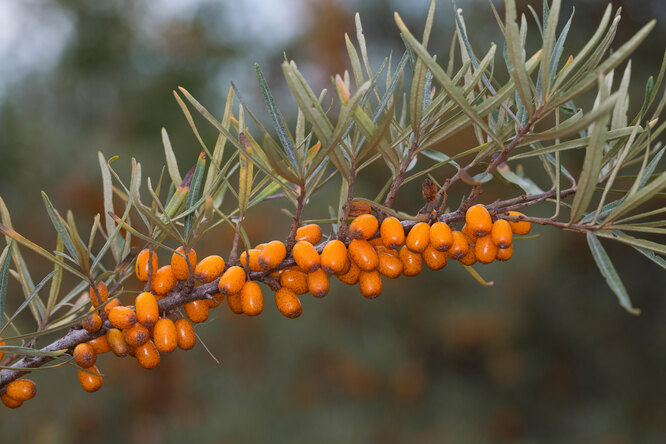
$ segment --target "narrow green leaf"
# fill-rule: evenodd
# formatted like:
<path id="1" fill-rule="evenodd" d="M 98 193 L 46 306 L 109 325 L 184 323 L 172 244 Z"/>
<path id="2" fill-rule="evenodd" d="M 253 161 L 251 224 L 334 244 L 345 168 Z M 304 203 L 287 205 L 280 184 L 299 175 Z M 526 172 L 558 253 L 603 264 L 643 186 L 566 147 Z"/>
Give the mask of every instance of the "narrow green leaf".
<path id="1" fill-rule="evenodd" d="M 176 158 L 167 132 L 165 128 L 162 128 L 161 131 L 162 140 L 164 148 L 167 166 L 169 174 L 173 184 L 176 186 L 180 185 L 182 182 L 182 178 L 180 174 Z M 113 211 L 112 209 L 106 211 Z"/>
<path id="2" fill-rule="evenodd" d="M 74 217 L 72 212 L 68 210 L 66 217 L 67 217 L 67 223 L 68 231 L 70 232 L 72 241 L 73 242 L 77 252 L 78 261 L 79 265 L 84 273 L 88 275 L 90 268 L 89 253 L 86 247 L 82 241 L 78 232 L 75 222 Z"/>
<path id="3" fill-rule="evenodd" d="M 49 217 L 58 234 L 61 238 L 67 250 L 72 258 L 77 258 L 77 251 L 73 243 L 70 235 L 62 218 L 53 206 L 45 192 L 42 190 L 42 197 Z"/>
<path id="4" fill-rule="evenodd" d="M 525 61 L 524 48 L 521 42 L 519 29 L 516 21 L 517 17 L 515 0 L 505 0 L 505 33 L 507 52 L 510 65 L 511 76 L 516 81 L 516 89 L 524 106 L 525 106 L 530 117 L 534 112 L 534 104 L 531 95 L 531 81 L 525 68 Z"/>
<path id="5" fill-rule="evenodd" d="M 59 264 L 54 264 L 54 269 L 55 275 L 51 283 L 49 291 L 49 295 L 46 306 L 46 319 L 48 319 L 52 312 L 56 302 L 58 296 L 60 292 L 60 288 L 62 280 L 62 273 L 63 269 Z M 63 242 L 58 235 L 57 241 L 56 252 L 62 252 L 64 247 Z"/>
<path id="6" fill-rule="evenodd" d="M 102 176 L 103 188 L 103 200 L 105 219 L 105 227 L 107 236 L 115 230 L 116 226 L 112 218 L 108 216 L 108 212 L 114 212 L 113 201 L 113 188 L 109 166 L 101 151 L 98 154 L 98 159 Z M 120 255 L 119 244 L 114 242 L 111 246 L 112 256 L 116 262 L 120 262 Z"/>
<path id="7" fill-rule="evenodd" d="M 661 267 L 666 270 L 666 259 L 662 258 L 662 257 L 657 255 L 653 252 L 652 251 L 637 247 L 634 247 L 636 250 Z"/>
<path id="8" fill-rule="evenodd" d="M 648 184 L 642 187 L 632 194 L 626 196 L 626 199 L 614 209 L 612 213 L 604 220 L 604 224 L 607 224 L 615 220 L 619 217 L 648 201 L 655 195 L 663 190 L 666 186 L 666 172 L 662 172 L 658 177 Z"/>
<path id="9" fill-rule="evenodd" d="M 203 183 L 203 179 L 206 163 L 206 154 L 202 152 L 199 156 L 196 165 L 192 182 L 188 194 L 186 204 L 186 210 L 190 210 L 195 207 L 195 204 L 199 199 Z M 194 214 L 190 214 L 185 218 L 184 229 L 184 234 L 189 235 L 191 230 Z"/>
<path id="10" fill-rule="evenodd" d="M 494 285 L 494 281 L 487 281 L 472 267 L 467 265 L 463 265 L 464 269 L 480 284 L 487 287 Z"/>
<path id="11" fill-rule="evenodd" d="M 556 33 L 559 17 L 561 4 L 561 0 L 553 0 L 544 31 L 543 43 L 542 48 L 543 54 L 541 62 L 540 78 L 543 98 L 548 97 L 551 83 L 551 69 L 550 65 L 552 60 L 553 51 L 555 43 Z"/>
<path id="12" fill-rule="evenodd" d="M 25 308 L 29 306 L 35 297 L 37 297 L 38 293 L 48 282 L 57 272 L 57 270 L 54 270 L 41 280 L 34 288 L 31 294 L 22 303 L 17 309 L 8 321 L 0 330 L 0 337 L 2 337 L 4 332 L 8 325 L 12 323 L 16 318 Z M 1 291 L 0 292 L 0 296 L 2 296 Z M 1 281 L 1 275 L 0 278 Z"/>
<path id="13" fill-rule="evenodd" d="M 10 241 L 3 251 L 2 255 L 0 257 L 0 328 L 3 324 L 4 312 L 8 281 L 9 269 L 11 261 L 11 257 L 13 245 L 13 241 Z"/>

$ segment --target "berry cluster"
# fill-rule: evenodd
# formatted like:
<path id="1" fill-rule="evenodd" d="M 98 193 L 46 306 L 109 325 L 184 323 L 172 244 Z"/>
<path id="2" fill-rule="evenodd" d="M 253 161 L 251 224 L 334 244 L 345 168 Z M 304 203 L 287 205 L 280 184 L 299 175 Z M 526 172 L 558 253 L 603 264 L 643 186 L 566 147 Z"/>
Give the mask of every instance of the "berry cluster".
<path id="1" fill-rule="evenodd" d="M 93 392 L 102 387 L 102 377 L 96 365 L 97 355 L 111 351 L 119 357 L 134 356 L 141 367 L 149 369 L 160 364 L 160 355 L 172 352 L 177 348 L 187 350 L 195 347 L 196 337 L 192 324 L 207 321 L 210 308 L 218 306 L 226 296 L 228 306 L 234 313 L 255 316 L 263 312 L 264 300 L 261 286 L 249 277 L 258 273 L 275 292 L 275 302 L 280 313 L 289 318 L 297 318 L 303 313 L 299 296 L 309 292 L 319 299 L 328 293 L 332 274 L 348 285 L 358 284 L 362 295 L 371 300 L 382 293 L 382 275 L 393 280 L 401 275 L 414 276 L 421 272 L 423 263 L 432 270 L 441 270 L 450 258 L 466 265 L 510 259 L 513 253 L 513 234 L 524 235 L 530 231 L 531 224 L 523 219 L 515 222 L 499 218 L 493 222 L 490 213 L 483 205 L 475 205 L 466 210 L 464 227 L 459 231 L 440 221 L 433 223 L 419 222 L 407 230 L 396 217 L 386 217 L 381 222 L 367 209 L 356 208 L 353 220 L 348 228 L 349 238 L 344 240 L 330 240 L 320 244 L 322 233 L 319 225 L 313 224 L 298 227 L 290 253 L 284 242 L 275 240 L 242 252 L 237 265 L 227 265 L 222 257 L 213 255 L 198 261 L 195 249 L 179 247 L 172 255 L 170 264 L 159 267 L 157 254 L 146 248 L 137 255 L 135 269 L 137 278 L 145 283 L 145 291 L 136 296 L 134 305 L 122 305 L 117 297 L 110 299 L 107 285 L 103 281 L 90 288 L 91 314 L 81 322 L 81 328 L 99 336 L 75 346 L 71 352 L 74 360 L 79 366 L 78 379 L 84 391 Z M 184 304 L 185 318 L 172 313 L 160 311 L 158 301 L 166 297 L 177 286 L 216 285 L 217 293 Z M 17 379 L 4 388 L 0 398 L 7 407 L 16 408 L 36 394 L 35 382 L 27 379 Z M 525 216 L 511 210 L 509 216 Z M 291 253 L 292 262 L 286 260 Z"/>

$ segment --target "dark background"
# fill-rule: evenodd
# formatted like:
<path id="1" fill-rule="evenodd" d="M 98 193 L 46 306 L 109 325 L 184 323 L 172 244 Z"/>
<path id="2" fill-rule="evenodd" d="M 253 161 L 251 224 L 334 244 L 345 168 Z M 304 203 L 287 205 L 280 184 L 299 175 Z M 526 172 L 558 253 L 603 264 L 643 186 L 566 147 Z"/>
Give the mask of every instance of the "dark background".
<path id="1" fill-rule="evenodd" d="M 39 385 L 38 400 L 0 414 L 0 442 L 227 442 L 535 442 L 656 443 L 666 441 L 666 309 L 664 272 L 630 248 L 604 243 L 642 316 L 630 316 L 618 304 L 596 268 L 582 236 L 536 226 L 540 238 L 518 242 L 512 262 L 476 267 L 495 286 L 481 287 L 455 263 L 436 273 L 384 282 L 384 294 L 372 302 L 338 281 L 324 300 L 303 297 L 304 313 L 297 321 L 284 318 L 274 308 L 268 291 L 265 313 L 256 319 L 232 315 L 223 303 L 197 331 L 220 362 L 218 366 L 201 347 L 163 357 L 161 366 L 151 371 L 140 370 L 134 360 L 102 356 L 99 366 L 106 375 L 103 390 L 91 396 L 79 388 L 74 370 L 68 367 L 32 374 Z M 429 1 L 363 0 L 134 1 L 0 1 L 0 192 L 22 234 L 52 249 L 54 237 L 38 192 L 45 189 L 58 209 L 72 208 L 84 232 L 102 207 L 97 151 L 120 156 L 115 168 L 127 178 L 131 156 L 142 162 L 146 174 L 156 178 L 164 161 L 159 128 L 167 127 L 183 172 L 193 164 L 200 149 L 170 91 L 183 85 L 216 115 L 221 115 L 230 79 L 234 80 L 259 116 L 269 122 L 254 80 L 253 62 L 259 62 L 283 110 L 294 109 L 279 68 L 284 54 L 295 60 L 316 89 L 330 86 L 330 75 L 348 68 L 343 33 L 355 35 L 353 14 L 360 11 L 374 69 L 391 50 L 398 55 L 404 51 L 392 18 L 396 9 L 415 33 L 420 36 Z M 660 20 L 650 37 L 633 56 L 632 110 L 641 104 L 645 80 L 658 71 L 666 39 L 666 11 L 659 0 L 612 2 L 625 8 L 615 48 L 654 16 Z M 576 12 L 564 56 L 577 52 L 596 27 L 606 5 L 605 1 L 564 1 L 562 25 L 575 2 Z M 471 38 L 478 54 L 499 38 L 499 31 L 486 1 L 461 1 Z M 285 237 L 290 221 L 277 211 L 284 201 L 250 211 L 248 227 L 256 242 Z M 453 30 L 451 4 L 440 1 L 430 48 L 444 60 Z M 356 194 L 372 198 L 387 176 L 379 167 L 361 178 Z M 228 232 L 219 232 L 198 248 L 199 254 L 228 254 Z M 324 218 L 337 193 L 337 185 L 327 188 L 305 216 Z M 412 187 L 400 193 L 396 206 L 409 210 L 415 205 Z M 198 119 L 203 135 L 211 146 L 216 133 Z M 49 266 L 35 259 L 35 280 L 47 273 Z M 531 214 L 551 215 L 549 206 L 529 210 Z M 20 302 L 20 292 L 9 297 L 8 310 Z M 538 31 L 525 7 L 533 33 Z"/>

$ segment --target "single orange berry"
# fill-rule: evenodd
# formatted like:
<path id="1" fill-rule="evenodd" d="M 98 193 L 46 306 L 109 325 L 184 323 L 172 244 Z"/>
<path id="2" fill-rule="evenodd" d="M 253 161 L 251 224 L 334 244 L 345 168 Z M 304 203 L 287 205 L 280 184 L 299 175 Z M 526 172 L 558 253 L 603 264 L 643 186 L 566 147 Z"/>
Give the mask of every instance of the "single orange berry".
<path id="1" fill-rule="evenodd" d="M 165 295 L 171 291 L 177 282 L 176 278 L 173 272 L 171 265 L 165 265 L 157 270 L 153 277 L 151 281 L 151 290 L 154 294 L 161 295 Z"/>
<path id="2" fill-rule="evenodd" d="M 148 281 L 149 269 L 149 264 L 148 260 L 149 256 L 149 249 L 144 249 L 138 254 L 136 262 L 136 275 L 138 279 L 144 282 Z M 153 274 L 157 271 L 158 267 L 158 259 L 156 253 L 153 251 L 151 256 L 152 260 L 152 272 Z"/>
<path id="3" fill-rule="evenodd" d="M 223 294 L 218 292 L 206 299 L 207 304 L 210 308 L 214 308 L 220 305 L 224 298 Z"/>
<path id="4" fill-rule="evenodd" d="M 98 331 L 101 327 L 103 323 L 102 319 L 97 312 L 93 312 L 87 317 L 82 320 L 82 327 L 89 332 L 94 332 Z M 1 355 L 0 358 L 1 360 Z"/>
<path id="5" fill-rule="evenodd" d="M 431 243 L 422 254 L 424 261 L 428 267 L 432 270 L 439 270 L 443 268 L 447 265 L 447 256 L 445 252 L 435 249 Z"/>
<path id="6" fill-rule="evenodd" d="M 178 334 L 175 323 L 169 318 L 162 318 L 158 320 L 153 329 L 153 341 L 157 350 L 161 353 L 169 353 L 175 350 L 178 345 Z"/>
<path id="7" fill-rule="evenodd" d="M 452 232 L 453 241 L 452 245 L 448 251 L 447 249 L 447 255 L 451 258 L 455 260 L 459 260 L 466 255 L 469 249 L 469 245 L 463 233 L 456 231 Z"/>
<path id="8" fill-rule="evenodd" d="M 500 261 L 506 261 L 510 259 L 511 259 L 513 252 L 513 245 L 511 245 L 507 248 L 502 249 L 498 249 L 496 255 L 496 259 Z"/>
<path id="9" fill-rule="evenodd" d="M 194 249 L 190 248 L 187 253 L 187 262 L 186 260 L 184 247 L 181 246 L 176 249 L 171 258 L 171 267 L 174 275 L 177 280 L 185 280 L 189 277 L 190 269 L 188 261 L 193 271 L 194 271 L 197 261 L 197 255 Z"/>
<path id="10" fill-rule="evenodd" d="M 320 259 L 321 267 L 326 272 L 332 274 L 337 274 L 343 271 L 348 261 L 347 252 L 347 248 L 344 243 L 339 240 L 332 240 L 325 245 L 322 251 Z"/>
<path id="11" fill-rule="evenodd" d="M 287 253 L 285 245 L 281 242 L 276 240 L 268 243 L 266 245 L 260 252 L 259 257 L 259 263 L 262 268 L 266 270 L 272 269 L 278 266 L 285 258 Z"/>
<path id="12" fill-rule="evenodd" d="M 492 220 L 489 212 L 482 204 L 476 204 L 468 209 L 465 215 L 465 220 L 471 234 L 477 237 L 481 237 L 489 234 L 492 228 Z"/>
<path id="13" fill-rule="evenodd" d="M 213 281 L 219 277 L 224 272 L 225 262 L 223 258 L 217 255 L 211 255 L 198 262 L 195 268 L 195 277 L 200 281 L 204 283 L 208 283 Z"/>
<path id="14" fill-rule="evenodd" d="M 240 256 L 240 262 L 243 267 L 249 267 L 250 271 L 263 271 L 263 269 L 260 265 L 258 259 L 259 259 L 260 249 L 248 249 L 250 250 L 243 251 Z M 248 262 L 248 255 L 249 257 L 249 265 Z"/>
<path id="15" fill-rule="evenodd" d="M 302 312 L 302 308 L 300 300 L 296 294 L 292 290 L 282 287 L 275 294 L 276 305 L 281 314 L 289 318 L 296 318 L 300 316 Z"/>
<path id="16" fill-rule="evenodd" d="M 118 306 L 111 309 L 108 317 L 111 324 L 115 327 L 119 329 L 124 329 L 132 327 L 137 321 L 136 315 L 134 311 L 130 307 L 126 306 Z"/>
<path id="17" fill-rule="evenodd" d="M 8 384 L 6 387 L 6 395 L 18 401 L 24 402 L 32 398 L 36 395 L 37 391 L 36 385 L 33 380 L 27 379 L 16 379 Z"/>
<path id="18" fill-rule="evenodd" d="M 404 244 L 405 240 L 404 228 L 398 219 L 394 217 L 387 217 L 382 222 L 380 232 L 382 242 L 385 247 L 391 249 L 396 249 L 400 247 Z"/>
<path id="19" fill-rule="evenodd" d="M 441 251 L 446 251 L 452 246 L 453 242 L 453 237 L 451 228 L 446 223 L 442 222 L 435 222 L 430 228 L 430 243 L 436 250 Z"/>
<path id="20" fill-rule="evenodd" d="M 527 221 L 523 221 L 515 222 L 509 221 L 513 234 L 521 235 L 525 235 L 529 233 L 531 229 L 531 223 Z M 506 213 L 510 216 L 519 217 L 526 217 L 524 214 L 516 211 L 509 211 Z"/>
<path id="21" fill-rule="evenodd" d="M 363 296 L 369 299 L 373 299 L 377 297 L 381 294 L 382 288 L 382 283 L 380 273 L 377 271 L 372 271 L 368 272 L 364 271 L 361 271 L 359 277 L 359 288 Z"/>
<path id="22" fill-rule="evenodd" d="M 349 254 L 353 262 L 358 266 L 360 270 L 367 271 L 373 271 L 378 267 L 379 259 L 376 252 L 370 243 L 366 240 L 355 239 L 350 242 L 349 247 Z"/>
<path id="23" fill-rule="evenodd" d="M 86 343 L 80 343 L 74 348 L 73 352 L 73 356 L 76 363 L 82 367 L 87 368 L 92 367 L 95 363 L 97 358 L 97 354 L 94 349 L 90 344 Z"/>
<path id="24" fill-rule="evenodd" d="M 477 237 L 470 232 L 469 228 L 466 223 L 460 231 L 465 237 L 466 240 L 469 245 L 474 245 L 476 242 Z"/>
<path id="25" fill-rule="evenodd" d="M 135 351 L 135 356 L 137 360 L 142 367 L 146 369 L 151 369 L 157 366 L 160 362 L 160 354 L 155 345 L 150 339 L 147 342 L 137 347 Z"/>
<path id="26" fill-rule="evenodd" d="M 474 246 L 470 246 L 467 251 L 465 255 L 462 258 L 458 259 L 460 263 L 470 266 L 476 263 L 475 248 Z"/>
<path id="27" fill-rule="evenodd" d="M 330 282 L 327 273 L 321 268 L 317 270 L 308 274 L 307 277 L 307 281 L 308 291 L 315 297 L 320 298 L 326 296 L 328 292 L 330 287 Z"/>
<path id="28" fill-rule="evenodd" d="M 349 261 L 350 265 L 348 271 L 345 273 L 336 275 L 340 281 L 349 285 L 355 285 L 358 281 L 359 277 L 360 269 L 354 261 Z"/>
<path id="29" fill-rule="evenodd" d="M 121 305 L 119 299 L 117 298 L 113 298 L 109 301 L 108 301 L 104 307 L 104 313 L 107 318 L 108 318 L 110 311 L 115 307 L 117 307 Z"/>
<path id="30" fill-rule="evenodd" d="M 97 355 L 109 352 L 110 351 L 110 347 L 108 343 L 106 335 L 103 335 L 88 341 L 87 343 L 92 346 Z"/>
<path id="31" fill-rule="evenodd" d="M 430 227 L 427 223 L 423 222 L 419 222 L 411 228 L 406 238 L 405 245 L 411 250 L 418 253 L 422 253 L 426 248 L 430 241 Z"/>
<path id="32" fill-rule="evenodd" d="M 263 310 L 264 301 L 263 300 L 263 295 L 260 287 L 255 281 L 247 281 L 243 286 L 240 292 L 241 303 L 243 312 L 249 316 L 255 316 L 260 314 Z"/>
<path id="33" fill-rule="evenodd" d="M 5 346 L 6 344 L 6 342 L 0 338 L 0 346 Z M 4 356 L 4 352 L 0 351 L 0 362 Z"/>
<path id="34" fill-rule="evenodd" d="M 240 292 L 238 293 L 232 294 L 227 296 L 227 302 L 229 307 L 233 313 L 238 314 L 242 314 L 243 312 L 242 302 Z"/>
<path id="35" fill-rule="evenodd" d="M 385 248 L 382 241 L 381 237 L 377 237 L 369 240 L 368 241 L 375 249 L 379 247 Z"/>
<path id="36" fill-rule="evenodd" d="M 142 292 L 135 298 L 136 319 L 142 324 L 147 327 L 153 326 L 159 318 L 159 309 L 156 297 L 152 293 L 146 292 Z"/>
<path id="37" fill-rule="evenodd" d="M 121 357 L 127 356 L 129 349 L 128 345 L 125 341 L 122 333 L 120 329 L 115 328 L 111 328 L 106 332 L 106 337 L 109 347 L 113 352 L 116 356 Z"/>
<path id="38" fill-rule="evenodd" d="M 139 323 L 135 323 L 131 328 L 123 329 L 123 337 L 126 343 L 131 347 L 137 347 L 143 344 L 150 339 L 150 333 L 147 327 Z"/>
<path id="39" fill-rule="evenodd" d="M 100 389 L 103 383 L 103 379 L 101 374 L 96 366 L 93 366 L 85 370 L 81 369 L 80 368 L 77 372 L 78 379 L 81 386 L 85 391 L 90 392 L 94 392 Z"/>
<path id="40" fill-rule="evenodd" d="M 308 289 L 307 280 L 307 275 L 300 271 L 293 269 L 285 269 L 280 273 L 279 282 L 281 287 L 288 288 L 293 291 L 299 295 L 307 293 Z"/>
<path id="41" fill-rule="evenodd" d="M 400 251 L 399 257 L 403 265 L 403 274 L 406 276 L 416 276 L 421 272 L 422 268 L 422 256 L 418 253 L 411 251 L 407 246 L 403 246 Z"/>
<path id="42" fill-rule="evenodd" d="M 378 271 L 383 275 L 391 279 L 394 279 L 400 276 L 403 271 L 403 264 L 399 257 L 396 256 L 387 252 L 379 252 L 378 256 L 379 258 L 379 262 Z M 395 251 L 393 250 L 386 250 L 389 251 Z"/>
<path id="43" fill-rule="evenodd" d="M 232 266 L 225 271 L 219 280 L 218 287 L 221 293 L 226 295 L 238 293 L 241 289 L 246 281 L 246 274 L 244 269 L 239 266 Z"/>
<path id="44" fill-rule="evenodd" d="M 354 219 L 350 225 L 349 230 L 350 236 L 354 239 L 362 239 L 366 240 L 371 238 L 377 231 L 379 227 L 379 224 L 375 216 L 368 214 L 362 214 Z"/>
<path id="45" fill-rule="evenodd" d="M 499 219 L 494 222 L 492 227 L 491 234 L 493 242 L 498 248 L 503 249 L 508 248 L 512 243 L 512 237 L 513 235 L 510 223 L 503 219 Z"/>
<path id="46" fill-rule="evenodd" d="M 309 224 L 299 227 L 297 230 L 295 240 L 298 241 L 306 241 L 314 245 L 320 241 L 322 237 L 322 232 L 320 227 L 316 224 Z"/>
<path id="47" fill-rule="evenodd" d="M 190 322 L 186 318 L 182 318 L 175 321 L 175 323 L 177 334 L 177 339 L 178 347 L 184 350 L 188 350 L 194 347 L 196 343 L 196 336 L 193 328 Z"/>
<path id="48" fill-rule="evenodd" d="M 97 293 L 91 285 L 89 291 L 90 299 L 93 306 L 96 307 L 105 302 L 108 298 L 108 289 L 106 283 L 101 281 L 96 284 Z"/>
<path id="49" fill-rule="evenodd" d="M 19 401 L 12 398 L 5 394 L 1 394 L 3 395 L 0 395 L 0 398 L 5 406 L 12 409 L 20 407 L 23 403 L 22 401 Z"/>
<path id="50" fill-rule="evenodd" d="M 485 264 L 489 264 L 495 260 L 498 249 L 494 242 L 491 235 L 486 235 L 478 238 L 474 248 L 477 261 Z"/>
<path id="51" fill-rule="evenodd" d="M 304 241 L 297 241 L 291 252 L 296 263 L 303 271 L 308 273 L 319 269 L 321 263 L 319 254 L 311 243 Z"/>
<path id="52" fill-rule="evenodd" d="M 349 211 L 349 217 L 357 217 L 364 214 L 370 214 L 372 209 L 370 205 L 365 202 L 353 201 L 350 206 Z"/>
<path id="53" fill-rule="evenodd" d="M 191 321 L 195 323 L 200 323 L 206 321 L 209 315 L 209 306 L 206 300 L 197 300 L 184 304 L 186 314 Z"/>

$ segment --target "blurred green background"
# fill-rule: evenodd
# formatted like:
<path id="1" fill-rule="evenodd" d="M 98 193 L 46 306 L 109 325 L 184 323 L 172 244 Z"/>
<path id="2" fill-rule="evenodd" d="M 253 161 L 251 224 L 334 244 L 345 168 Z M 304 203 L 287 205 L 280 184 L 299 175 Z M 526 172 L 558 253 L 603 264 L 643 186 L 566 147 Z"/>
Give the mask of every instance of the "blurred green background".
<path id="1" fill-rule="evenodd" d="M 17 410 L 1 410 L 0 442 L 195 442 L 218 443 L 290 442 L 398 443 L 403 442 L 527 442 L 666 443 L 666 274 L 630 248 L 605 243 L 641 315 L 635 318 L 622 310 L 595 267 L 583 236 L 536 227 L 539 238 L 517 244 L 513 261 L 476 268 L 496 285 L 482 288 L 456 264 L 411 279 L 385 280 L 383 296 L 370 302 L 337 281 L 324 300 L 303 297 L 304 314 L 296 321 L 278 315 L 268 292 L 265 313 L 256 319 L 232 315 L 223 303 L 197 331 L 220 362 L 218 366 L 201 347 L 163 357 L 161 366 L 151 371 L 140 370 L 134 360 L 102 356 L 99 366 L 106 375 L 103 390 L 91 396 L 80 389 L 72 368 L 34 373 L 40 397 Z M 404 51 L 391 14 L 398 10 L 412 30 L 422 29 L 428 0 L 348 0 L 150 1 L 0 0 L 0 193 L 10 209 L 16 227 L 28 237 L 52 249 L 54 236 L 38 192 L 45 189 L 58 209 L 72 208 L 85 231 L 102 207 L 97 151 L 121 157 L 115 168 L 127 177 L 131 157 L 137 157 L 150 177 L 156 178 L 164 161 L 159 128 L 167 127 L 183 172 L 195 161 L 199 148 L 170 91 L 183 85 L 216 115 L 221 115 L 229 80 L 233 79 L 257 114 L 268 121 L 254 77 L 253 62 L 260 63 L 281 107 L 293 110 L 279 66 L 285 54 L 296 61 L 315 88 L 330 87 L 330 75 L 347 69 L 344 33 L 355 34 L 353 13 L 360 12 L 375 70 L 390 51 Z M 645 81 L 658 70 L 666 39 L 666 9 L 659 0 L 612 2 L 625 9 L 616 42 L 623 42 L 653 16 L 660 20 L 652 35 L 633 56 L 633 108 L 639 106 Z M 577 51 L 599 22 L 605 1 L 563 1 L 563 15 L 576 11 L 565 55 Z M 478 53 L 499 40 L 497 26 L 486 1 L 459 0 Z M 257 242 L 285 236 L 290 222 L 275 202 L 250 212 L 248 228 Z M 430 48 L 444 58 L 453 30 L 451 4 L 441 0 Z M 357 194 L 371 198 L 387 176 L 379 167 L 360 179 Z M 213 252 L 227 256 L 229 232 L 222 231 L 197 248 L 200 257 Z M 305 214 L 309 217 L 325 217 L 337 191 L 331 186 Z M 417 187 L 400 193 L 396 206 L 412 210 Z M 47 273 L 49 266 L 35 259 L 35 280 Z M 216 134 L 201 120 L 202 133 L 211 144 Z M 7 304 L 14 309 L 21 299 L 17 290 Z M 529 211 L 533 214 L 550 214 L 546 206 Z"/>

